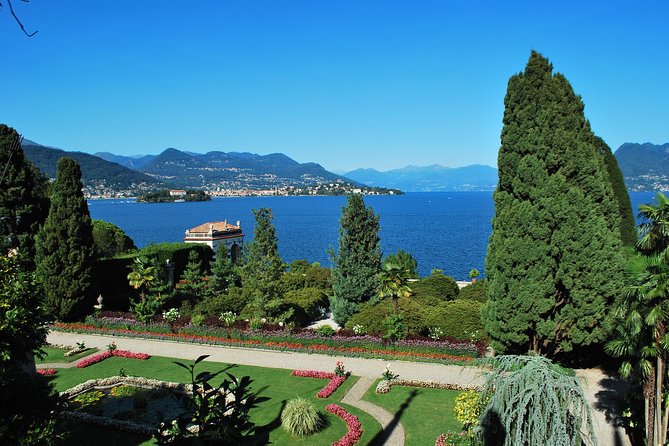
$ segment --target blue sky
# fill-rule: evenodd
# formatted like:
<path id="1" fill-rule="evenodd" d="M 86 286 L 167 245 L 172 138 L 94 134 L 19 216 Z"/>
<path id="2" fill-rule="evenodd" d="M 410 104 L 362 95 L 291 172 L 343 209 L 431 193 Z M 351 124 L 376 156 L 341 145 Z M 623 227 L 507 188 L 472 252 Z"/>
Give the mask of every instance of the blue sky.
<path id="1" fill-rule="evenodd" d="M 523 69 L 532 48 L 550 59 L 556 71 L 564 73 L 584 102 L 593 128 L 614 150 L 624 142 L 669 143 L 669 2 L 663 1 L 420 1 L 333 1 L 229 0 L 188 2 L 144 0 L 105 2 L 87 0 L 14 2 L 14 7 L 29 31 L 38 30 L 36 37 L 26 38 L 12 20 L 7 7 L 0 10 L 0 40 L 2 47 L 0 121 L 16 128 L 25 137 L 47 145 L 88 152 L 109 151 L 119 154 L 156 154 L 169 147 L 200 152 L 215 150 L 266 153 L 282 152 L 301 162 L 314 161 L 331 170 L 344 171 L 360 167 L 387 169 L 436 163 L 453 167 L 477 163 L 496 166 L 507 78 Z"/>

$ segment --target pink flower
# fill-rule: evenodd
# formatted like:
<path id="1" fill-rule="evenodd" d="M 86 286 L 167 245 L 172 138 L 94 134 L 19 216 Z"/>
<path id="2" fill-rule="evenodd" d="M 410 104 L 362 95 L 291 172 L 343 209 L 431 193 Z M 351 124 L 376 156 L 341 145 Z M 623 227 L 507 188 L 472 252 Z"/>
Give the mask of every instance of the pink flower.
<path id="1" fill-rule="evenodd" d="M 336 391 L 339 386 L 346 380 L 347 376 L 337 376 L 333 373 L 329 372 L 314 371 L 308 370 L 293 370 L 290 374 L 294 376 L 307 377 L 326 379 L 330 379 L 330 381 L 322 390 L 318 392 L 316 396 L 320 398 L 326 398 Z"/>
<path id="2" fill-rule="evenodd" d="M 58 370 L 54 369 L 37 369 L 37 373 L 44 376 L 52 376 L 56 374 Z"/>
<path id="3" fill-rule="evenodd" d="M 333 443 L 332 446 L 354 446 L 360 439 L 363 432 L 361 424 L 356 416 L 350 414 L 344 409 L 342 407 L 335 404 L 331 404 L 326 407 L 326 410 L 343 419 L 347 425 L 348 431 L 341 439 Z"/>
<path id="4" fill-rule="evenodd" d="M 150 356 L 144 353 L 135 353 L 128 351 L 121 350 L 115 349 L 117 350 L 109 350 L 93 356 L 83 359 L 76 363 L 76 368 L 84 368 L 96 363 L 100 362 L 110 357 L 115 356 L 133 359 L 137 359 L 144 360 L 148 359 Z"/>

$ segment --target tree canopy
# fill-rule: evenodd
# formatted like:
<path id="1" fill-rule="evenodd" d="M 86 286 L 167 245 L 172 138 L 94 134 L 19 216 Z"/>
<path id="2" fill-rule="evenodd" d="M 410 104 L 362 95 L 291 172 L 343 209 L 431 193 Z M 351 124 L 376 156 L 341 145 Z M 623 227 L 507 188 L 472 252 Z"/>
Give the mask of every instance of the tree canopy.
<path id="1" fill-rule="evenodd" d="M 126 235 L 124 231 L 114 224 L 103 220 L 92 220 L 92 226 L 95 257 L 99 259 L 115 257 L 115 255 L 135 250 L 137 249 L 132 239 Z"/>
<path id="2" fill-rule="evenodd" d="M 583 113 L 584 105 L 563 75 L 553 73 L 550 61 L 533 51 L 524 71 L 510 78 L 507 90 L 499 156 L 499 183 L 494 195 L 495 213 L 487 257 L 488 303 L 484 317 L 495 348 L 499 351 L 523 353 L 531 350 L 552 356 L 603 343 L 610 332 L 610 307 L 623 285 L 623 261 L 619 210 L 606 167 L 589 124 Z"/>
<path id="3" fill-rule="evenodd" d="M 345 324 L 349 317 L 357 311 L 359 304 L 368 301 L 376 296 L 378 285 L 378 278 L 377 274 L 380 270 L 382 255 L 379 243 L 379 217 L 375 215 L 371 207 L 366 207 L 363 198 L 360 194 L 352 194 L 347 197 L 347 204 L 343 207 L 340 222 L 338 249 L 337 254 L 331 253 L 334 266 L 332 274 L 333 291 L 334 295 L 331 300 L 331 309 L 335 321 L 341 325 Z"/>
<path id="4" fill-rule="evenodd" d="M 46 307 L 52 316 L 61 320 L 72 320 L 81 315 L 81 307 L 92 287 L 93 241 L 92 226 L 87 204 L 82 192 L 81 173 L 79 166 L 74 160 L 64 157 L 59 160 L 57 177 L 51 188 L 51 205 L 47 219 L 37 236 L 36 243 L 36 277 L 42 286 L 44 293 L 44 300 Z"/>

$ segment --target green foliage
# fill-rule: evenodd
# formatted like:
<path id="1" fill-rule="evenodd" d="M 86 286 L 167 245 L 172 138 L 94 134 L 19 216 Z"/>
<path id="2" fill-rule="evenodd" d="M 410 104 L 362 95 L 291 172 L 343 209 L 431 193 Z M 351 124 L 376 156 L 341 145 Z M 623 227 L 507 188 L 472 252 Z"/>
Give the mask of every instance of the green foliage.
<path id="1" fill-rule="evenodd" d="M 0 123 L 0 217 L 8 219 L 0 224 L 0 253 L 6 253 L 10 247 L 18 247 L 22 263 L 29 269 L 33 269 L 35 252 L 34 237 L 45 220 L 49 209 L 49 200 L 47 196 L 47 180 L 42 173 L 27 160 L 20 145 L 20 135 L 12 128 Z M 11 232 L 15 238 L 10 244 L 8 224 L 11 224 Z"/>
<path id="2" fill-rule="evenodd" d="M 445 303 L 426 312 L 425 320 L 425 324 L 430 327 L 436 327 L 440 328 L 445 336 L 453 337 L 459 339 L 470 339 L 472 335 L 477 332 L 481 334 L 485 333 L 484 325 L 481 319 L 481 302 L 459 299 L 454 301 Z"/>
<path id="3" fill-rule="evenodd" d="M 469 277 L 474 280 L 480 275 L 480 272 L 475 268 L 469 272 Z"/>
<path id="4" fill-rule="evenodd" d="M 417 261 L 411 254 L 404 251 L 400 249 L 397 253 L 392 253 L 386 256 L 383 260 L 382 264 L 390 263 L 395 265 L 399 268 L 405 271 L 408 278 L 416 279 L 420 277 L 417 272 Z"/>
<path id="5" fill-rule="evenodd" d="M 191 316 L 190 325 L 198 327 L 203 325 L 205 321 L 205 316 L 200 314 L 195 314 Z"/>
<path id="6" fill-rule="evenodd" d="M 490 441 L 507 446 L 543 445 L 568 446 L 587 444 L 598 444 L 593 427 L 592 414 L 585 395 L 577 379 L 542 356 L 499 356 L 488 361 L 494 370 L 487 374 L 482 393 L 482 401 L 489 401 L 484 411 L 481 423 L 485 445 Z"/>
<path id="7" fill-rule="evenodd" d="M 195 370 L 197 364 L 206 359 L 209 355 L 201 355 L 191 365 L 178 362 L 173 363 L 189 371 L 191 379 L 192 390 L 188 413 L 177 418 L 171 424 L 176 428 L 168 431 L 166 435 L 159 434 L 159 442 L 182 442 L 189 439 L 197 438 L 206 444 L 243 444 L 255 434 L 255 426 L 248 413 L 266 398 L 257 398 L 250 388 L 252 381 L 248 375 L 239 379 L 226 372 L 227 377 L 216 389 L 209 382 L 220 373 L 201 372 L 196 375 Z M 193 431 L 185 428 L 190 424 L 194 425 L 198 428 Z"/>
<path id="8" fill-rule="evenodd" d="M 379 243 L 379 217 L 375 215 L 371 207 L 366 208 L 361 194 L 348 195 L 346 206 L 343 207 L 340 222 L 338 249 L 337 253 L 330 252 L 334 267 L 332 274 L 333 291 L 334 295 L 331 300 L 331 309 L 334 320 L 342 326 L 356 312 L 359 305 L 372 299 L 376 296 L 378 285 L 377 274 L 380 268 L 382 256 Z"/>
<path id="9" fill-rule="evenodd" d="M 241 281 L 237 269 L 232 260 L 228 249 L 226 245 L 222 243 L 218 245 L 216 255 L 213 263 L 211 266 L 211 275 L 207 285 L 206 294 L 211 297 L 227 291 L 229 287 L 234 285 L 241 286 Z"/>
<path id="10" fill-rule="evenodd" d="M 179 200 L 183 200 L 187 202 L 208 201 L 212 199 L 204 190 L 191 190 L 193 189 L 186 190 L 186 196 L 172 196 L 169 189 L 162 190 L 148 193 L 137 197 L 138 202 L 154 203 L 173 202 Z"/>
<path id="11" fill-rule="evenodd" d="M 294 310 L 294 315 L 293 319 L 299 326 L 304 326 L 320 318 L 321 313 L 319 308 L 327 307 L 328 303 L 328 299 L 326 294 L 318 288 L 307 287 L 299 290 L 289 291 L 284 294 L 283 300 L 285 304 Z"/>
<path id="12" fill-rule="evenodd" d="M 252 297 L 249 291 L 245 288 L 230 287 L 226 293 L 222 293 L 212 297 L 209 297 L 196 304 L 193 310 L 194 313 L 201 314 L 208 318 L 217 318 L 221 313 L 230 311 L 237 314 L 241 313 L 242 309 L 249 303 Z"/>
<path id="13" fill-rule="evenodd" d="M 477 391 L 473 390 L 469 390 L 461 393 L 456 397 L 454 411 L 455 417 L 463 426 L 467 430 L 471 430 L 478 426 L 479 420 L 482 410 L 485 406 L 481 398 L 481 394 Z"/>
<path id="14" fill-rule="evenodd" d="M 429 276 L 422 279 L 418 282 L 412 283 L 411 287 L 415 297 L 413 298 L 430 305 L 438 305 L 445 301 L 451 301 L 458 297 L 460 291 L 455 279 L 449 276 L 445 276 L 441 271 L 435 271 Z"/>
<path id="15" fill-rule="evenodd" d="M 384 339 L 392 341 L 401 340 L 406 338 L 408 334 L 408 329 L 405 323 L 403 315 L 393 312 L 394 313 L 389 315 L 384 319 L 384 323 L 386 330 L 384 337 Z"/>
<path id="16" fill-rule="evenodd" d="M 17 258 L 0 255 L 0 400 L 6 403 L 0 405 L 0 444 L 15 445 L 45 445 L 55 443 L 58 439 L 55 433 L 57 397 L 44 378 L 34 374 L 34 366 L 33 357 L 45 343 L 47 331 L 46 316 L 41 305 L 41 298 L 31 274 L 25 271 Z"/>
<path id="17" fill-rule="evenodd" d="M 468 300 L 472 300 L 477 301 L 482 303 L 486 301 L 486 292 L 487 280 L 480 280 L 472 283 L 460 289 L 458 294 L 457 299 Z"/>
<path id="18" fill-rule="evenodd" d="M 407 271 L 403 270 L 399 265 L 391 261 L 387 261 L 382 264 L 379 274 L 379 284 L 377 290 L 379 298 L 382 299 L 389 297 L 392 299 L 393 307 L 393 312 L 398 313 L 398 299 L 403 297 L 407 298 L 411 296 L 411 289 L 408 285 L 408 278 Z"/>
<path id="19" fill-rule="evenodd" d="M 322 326 L 318 326 L 315 330 L 319 335 L 328 337 L 332 336 L 337 332 L 329 325 L 320 325 Z"/>
<path id="20" fill-rule="evenodd" d="M 79 166 L 74 160 L 64 157 L 59 160 L 57 178 L 51 186 L 51 204 L 48 217 L 36 237 L 36 276 L 44 293 L 44 304 L 50 314 L 57 319 L 66 321 L 73 320 L 81 316 L 85 299 L 93 294 L 92 284 L 93 266 L 93 243 L 92 226 L 87 204 L 82 192 L 81 173 Z"/>
<path id="21" fill-rule="evenodd" d="M 181 300 L 185 300 L 194 303 L 198 302 L 204 297 L 208 283 L 203 273 L 201 260 L 197 252 L 191 251 L 189 254 L 188 261 L 186 268 L 175 288 Z"/>
<path id="22" fill-rule="evenodd" d="M 0 363 L 4 368 L 10 362 L 17 364 L 23 361 L 27 354 L 31 355 L 37 352 L 46 340 L 47 329 L 45 325 L 46 321 L 46 316 L 41 305 L 41 295 L 37 292 L 32 274 L 24 272 L 19 265 L 16 257 L 9 257 L 2 255 L 0 259 Z"/>
<path id="23" fill-rule="evenodd" d="M 346 324 L 346 328 L 351 329 L 356 325 L 362 326 L 365 331 L 369 333 L 384 334 L 388 331 L 385 322 L 386 318 L 393 313 L 392 304 L 389 300 L 385 300 L 374 303 L 368 303 L 361 305 L 360 311 L 352 316 Z M 427 313 L 433 311 L 433 307 L 425 306 L 411 298 L 400 298 L 398 301 L 398 313 L 403 316 L 408 333 L 413 334 L 419 334 L 427 331 L 426 318 Z"/>
<path id="24" fill-rule="evenodd" d="M 119 254 L 134 251 L 137 249 L 132 239 L 126 235 L 122 229 L 112 223 L 102 220 L 92 220 L 92 228 L 94 247 L 94 254 L 97 259 L 110 258 L 114 257 Z"/>
<path id="25" fill-rule="evenodd" d="M 331 269 L 322 267 L 318 263 L 310 264 L 305 260 L 296 260 L 289 265 L 289 271 L 282 275 L 281 280 L 281 288 L 285 291 L 289 291 L 307 288 L 317 288 L 327 295 L 332 295 L 331 273 Z"/>
<path id="26" fill-rule="evenodd" d="M 637 241 L 636 227 L 632 208 L 627 188 L 617 161 L 610 148 L 600 137 L 595 137 L 594 142 L 600 153 L 603 157 L 609 180 L 611 184 L 617 207 L 620 218 L 620 223 L 619 227 L 622 244 L 626 246 L 634 247 Z"/>
<path id="27" fill-rule="evenodd" d="M 261 208 L 257 210 L 253 210 L 256 222 L 254 229 L 254 237 L 247 249 L 242 280 L 244 288 L 251 290 L 253 297 L 253 303 L 258 316 L 264 316 L 268 315 L 267 307 L 271 301 L 280 299 L 279 281 L 285 269 L 278 251 L 278 241 L 275 229 L 271 221 L 273 217 L 270 209 Z"/>
<path id="28" fill-rule="evenodd" d="M 604 161 L 597 148 L 595 138 L 583 113 L 584 105 L 562 74 L 553 74 L 551 63 L 536 52 L 532 52 L 525 71 L 511 77 L 508 84 L 499 157 L 499 185 L 494 195 L 495 214 L 486 262 L 488 302 L 485 313 L 486 328 L 493 340 L 493 347 L 500 352 L 541 352 L 551 356 L 577 354 L 572 351 L 600 345 L 608 338 L 611 326 L 609 309 L 623 285 L 624 262 L 620 233 L 620 215 Z"/>
<path id="29" fill-rule="evenodd" d="M 281 413 L 281 423 L 283 428 L 290 434 L 298 436 L 306 436 L 318 432 L 323 426 L 323 421 L 321 416 L 313 404 L 309 401 L 301 397 L 297 397 L 289 400 Z"/>
<path id="30" fill-rule="evenodd" d="M 158 313 L 163 304 L 165 299 L 159 292 L 155 293 L 151 292 L 153 284 L 159 281 L 156 275 L 156 267 L 147 257 L 135 257 L 131 271 L 127 277 L 129 284 L 134 288 L 140 290 L 140 298 L 131 302 L 131 311 L 140 322 L 147 323 Z"/>

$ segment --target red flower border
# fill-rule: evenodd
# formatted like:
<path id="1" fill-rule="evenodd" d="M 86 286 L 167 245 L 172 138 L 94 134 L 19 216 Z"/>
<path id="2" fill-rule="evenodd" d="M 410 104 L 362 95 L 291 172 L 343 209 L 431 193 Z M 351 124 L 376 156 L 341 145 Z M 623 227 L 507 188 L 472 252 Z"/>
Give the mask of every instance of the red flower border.
<path id="1" fill-rule="evenodd" d="M 315 395 L 319 398 L 327 398 L 336 391 L 338 387 L 345 382 L 347 376 L 337 376 L 331 372 L 327 372 L 307 370 L 293 370 L 291 373 L 292 376 L 306 377 L 326 379 L 330 379 L 329 383 Z"/>
<path id="2" fill-rule="evenodd" d="M 47 368 L 49 369 L 37 369 L 36 372 L 41 375 L 44 376 L 52 376 L 56 375 L 57 371 L 58 370 L 51 368 Z"/>
<path id="3" fill-rule="evenodd" d="M 150 355 L 143 353 L 134 353 L 129 351 L 121 350 L 113 350 L 111 351 L 106 351 L 101 353 L 81 360 L 76 363 L 76 368 L 84 368 L 96 363 L 100 362 L 104 360 L 113 356 L 134 359 L 145 360 L 150 358 Z"/>
<path id="4" fill-rule="evenodd" d="M 354 446 L 360 439 L 363 433 L 363 430 L 359 419 L 355 416 L 349 413 L 344 409 L 342 407 L 335 404 L 329 404 L 326 408 L 327 411 L 332 413 L 345 421 L 348 431 L 342 438 L 332 444 L 332 446 Z"/>

